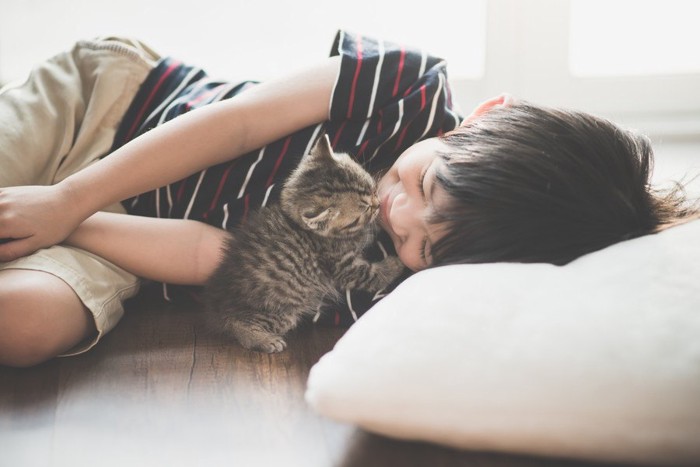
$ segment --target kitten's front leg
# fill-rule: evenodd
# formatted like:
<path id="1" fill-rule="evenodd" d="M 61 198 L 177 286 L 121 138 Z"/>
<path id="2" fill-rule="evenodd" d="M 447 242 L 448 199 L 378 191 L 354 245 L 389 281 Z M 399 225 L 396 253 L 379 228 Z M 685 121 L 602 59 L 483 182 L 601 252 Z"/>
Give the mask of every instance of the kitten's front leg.
<path id="1" fill-rule="evenodd" d="M 382 289 L 388 286 L 403 274 L 406 269 L 404 265 L 397 256 L 389 256 L 377 263 L 373 263 L 373 265 L 377 271 L 376 273 L 378 277 L 377 281 L 379 286 L 374 290 L 370 290 L 371 293 Z"/>
<path id="2" fill-rule="evenodd" d="M 235 332 L 235 337 L 240 344 L 247 349 L 269 353 L 275 353 L 280 352 L 286 349 L 287 344 L 284 338 L 278 335 L 266 331 L 260 328 L 252 327 L 239 327 Z"/>
<path id="3" fill-rule="evenodd" d="M 383 289 L 389 285 L 404 272 L 405 267 L 396 256 L 389 256 L 381 261 L 372 263 L 362 258 L 354 258 L 349 268 L 340 273 L 337 279 L 341 288 L 359 289 L 371 292 L 376 292 Z"/>
<path id="4" fill-rule="evenodd" d="M 276 327 L 262 317 L 245 320 L 241 320 L 227 315 L 222 321 L 222 331 L 234 337 L 241 345 L 247 349 L 269 353 L 276 353 L 285 350 L 287 344 L 284 338 L 278 333 L 270 329 Z"/>

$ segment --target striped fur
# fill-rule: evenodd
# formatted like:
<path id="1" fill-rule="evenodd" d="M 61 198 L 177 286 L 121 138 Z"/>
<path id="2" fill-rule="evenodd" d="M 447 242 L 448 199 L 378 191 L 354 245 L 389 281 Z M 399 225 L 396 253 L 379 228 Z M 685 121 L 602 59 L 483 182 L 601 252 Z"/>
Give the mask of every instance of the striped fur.
<path id="1" fill-rule="evenodd" d="M 396 257 L 388 257 L 378 263 L 369 263 L 363 256 L 363 251 L 373 239 L 377 229 L 376 220 L 379 206 L 372 177 L 346 154 L 333 154 L 328 137 L 323 135 L 289 178 L 281 193 L 280 203 L 254 213 L 247 224 L 233 232 L 226 244 L 222 261 L 206 286 L 205 299 L 208 320 L 211 327 L 235 338 L 246 348 L 267 352 L 279 352 L 286 347 L 284 335 L 299 324 L 302 319 L 316 314 L 326 300 L 339 300 L 344 289 L 358 289 L 376 292 L 386 287 L 402 273 L 404 267 Z"/>

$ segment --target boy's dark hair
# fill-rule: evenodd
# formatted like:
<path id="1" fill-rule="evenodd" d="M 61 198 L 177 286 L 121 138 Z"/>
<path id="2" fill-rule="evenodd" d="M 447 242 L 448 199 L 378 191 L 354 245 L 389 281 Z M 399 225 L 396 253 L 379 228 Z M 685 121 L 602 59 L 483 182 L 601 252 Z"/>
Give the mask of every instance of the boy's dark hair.
<path id="1" fill-rule="evenodd" d="M 562 265 L 586 253 L 597 250 L 622 240 L 649 234 L 694 213 L 693 208 L 685 207 L 682 186 L 663 194 L 654 190 L 649 186 L 653 152 L 648 138 L 625 130 L 606 120 L 579 112 L 545 108 L 519 101 L 511 106 L 494 108 L 469 123 L 441 137 L 451 150 L 440 155 L 443 163 L 437 173 L 438 184 L 447 191 L 449 203 L 434 216 L 433 222 L 447 224 L 449 233 L 432 247 L 434 264 L 475 263 L 503 261 L 514 262 L 545 262 Z"/>

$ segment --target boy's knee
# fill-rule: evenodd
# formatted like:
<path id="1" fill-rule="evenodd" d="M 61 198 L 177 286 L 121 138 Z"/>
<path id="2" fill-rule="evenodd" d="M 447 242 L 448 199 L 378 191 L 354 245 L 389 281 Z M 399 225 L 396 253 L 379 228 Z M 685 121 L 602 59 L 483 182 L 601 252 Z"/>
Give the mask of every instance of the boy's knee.
<path id="1" fill-rule="evenodd" d="M 61 296 L 66 294 L 60 284 L 55 282 L 61 280 L 43 273 L 30 274 L 34 271 L 0 271 L 0 364 L 21 367 L 36 365 L 52 358 L 76 344 L 84 337 L 83 324 L 75 317 L 84 312 L 81 304 L 76 297 L 74 303 Z"/>
<path id="2" fill-rule="evenodd" d="M 49 344 L 51 340 L 47 327 L 43 325 L 39 316 L 31 310 L 21 310 L 9 306 L 0 299 L 0 364 L 21 367 L 32 366 L 43 362 L 53 357 L 55 352 Z"/>

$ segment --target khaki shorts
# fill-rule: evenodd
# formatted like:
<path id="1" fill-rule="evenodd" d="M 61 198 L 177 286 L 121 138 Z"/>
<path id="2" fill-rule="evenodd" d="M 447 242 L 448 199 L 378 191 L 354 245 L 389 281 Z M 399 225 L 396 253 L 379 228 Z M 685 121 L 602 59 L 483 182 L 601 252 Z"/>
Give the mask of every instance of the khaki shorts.
<path id="1" fill-rule="evenodd" d="M 109 152 L 119 123 L 139 88 L 159 57 L 151 49 L 137 41 L 111 37 L 77 43 L 71 51 L 59 55 L 37 66 L 24 83 L 11 84 L 0 90 L 0 187 L 24 185 L 44 185 L 55 184 L 97 160 Z M 71 355 L 83 352 L 95 345 L 99 338 L 114 327 L 123 314 L 123 301 L 137 293 L 139 286 L 138 278 L 101 258 L 79 249 L 58 245 L 8 263 L 0 263 L 0 269 L 24 269 L 48 272 L 60 278 L 70 286 L 94 316 L 97 336 L 67 353 Z M 125 212 L 120 204 L 105 209 L 114 212 Z"/>

